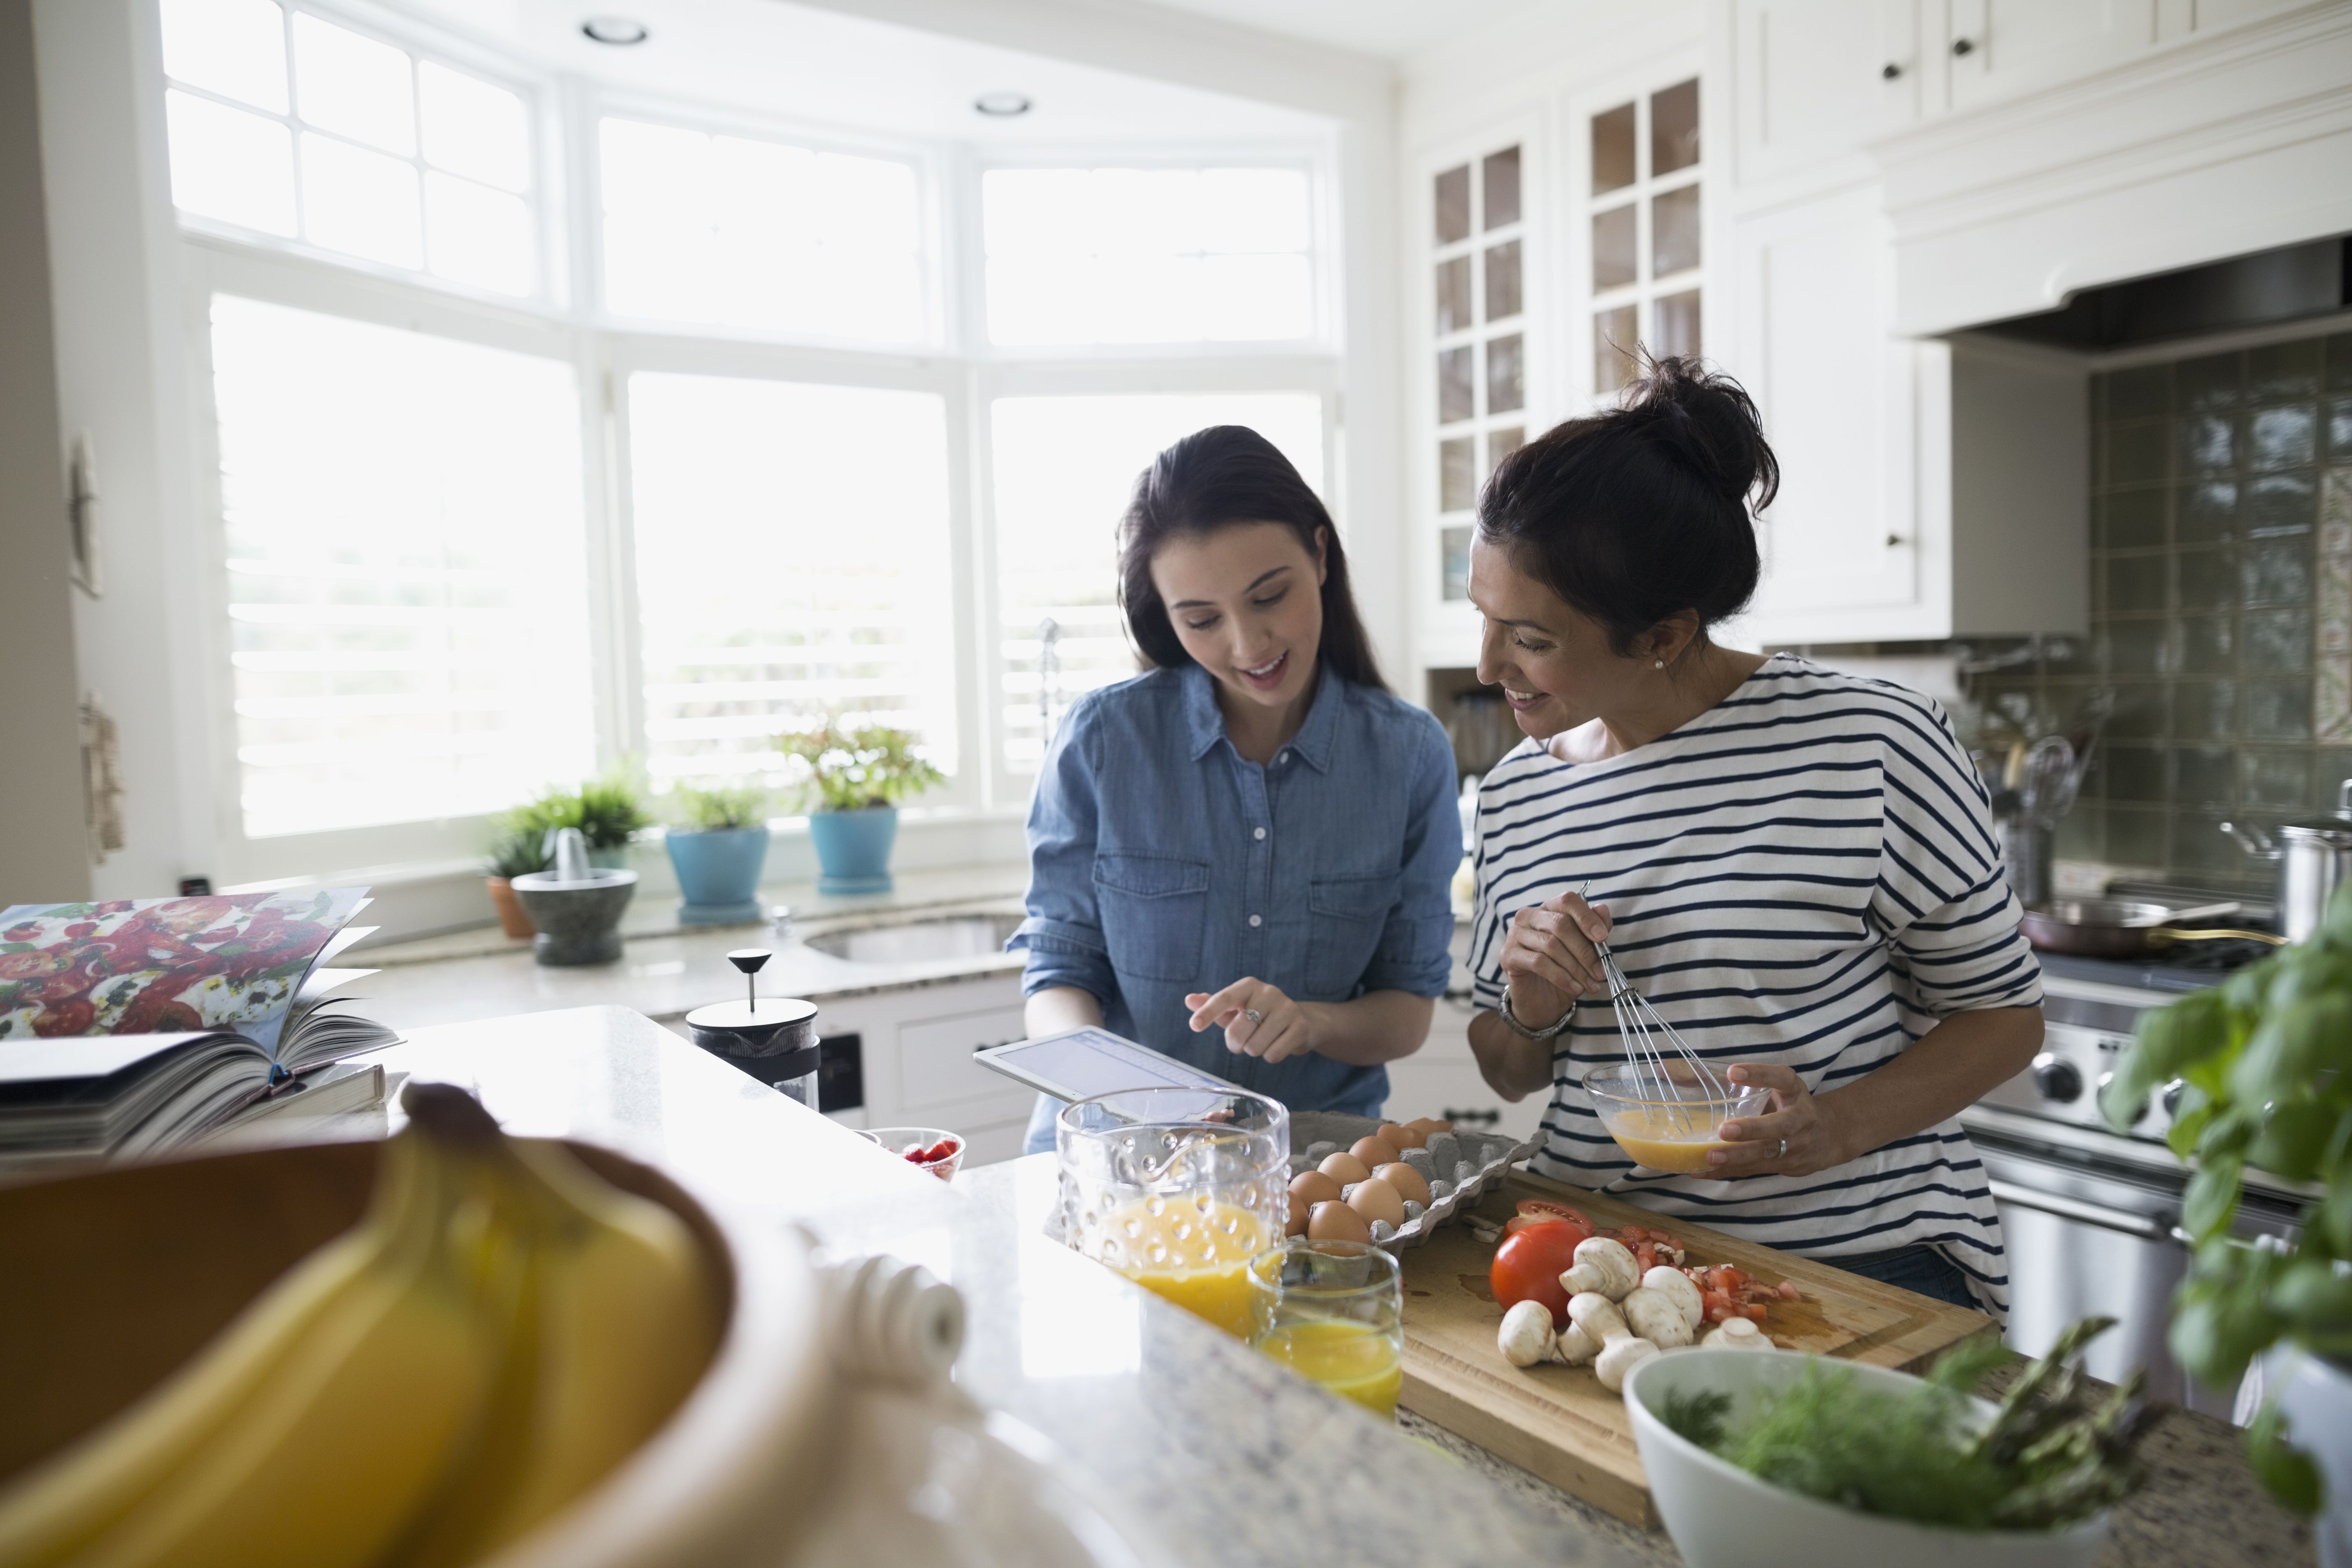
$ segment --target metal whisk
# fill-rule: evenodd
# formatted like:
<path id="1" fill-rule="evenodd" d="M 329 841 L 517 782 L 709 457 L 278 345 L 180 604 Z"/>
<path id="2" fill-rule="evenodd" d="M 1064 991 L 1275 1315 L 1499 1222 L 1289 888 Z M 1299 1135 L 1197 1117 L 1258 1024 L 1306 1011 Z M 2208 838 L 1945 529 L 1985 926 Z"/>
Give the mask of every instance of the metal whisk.
<path id="1" fill-rule="evenodd" d="M 1669 1022 L 1631 984 L 1607 943 L 1596 944 L 1625 1056 L 1640 1097 L 1664 1108 L 1678 1132 L 1693 1133 L 1719 1118 L 1722 1107 L 1737 1099 L 1737 1090 L 1684 1041 Z M 1693 1100 L 1688 1091 L 1696 1089 L 1704 1098 Z M 1671 1062 L 1661 1042 L 1674 1053 Z"/>

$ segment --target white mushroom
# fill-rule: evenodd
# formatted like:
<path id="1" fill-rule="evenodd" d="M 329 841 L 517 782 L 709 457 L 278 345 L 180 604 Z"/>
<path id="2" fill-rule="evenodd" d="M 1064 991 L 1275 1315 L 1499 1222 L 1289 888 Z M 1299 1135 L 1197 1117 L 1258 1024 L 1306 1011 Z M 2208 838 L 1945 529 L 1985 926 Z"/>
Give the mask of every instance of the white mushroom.
<path id="1" fill-rule="evenodd" d="M 1630 1333 L 1630 1330 L 1616 1303 L 1601 1293 L 1587 1291 L 1573 1295 L 1567 1305 L 1571 1322 L 1593 1342 L 1603 1345 L 1613 1338 Z"/>
<path id="2" fill-rule="evenodd" d="M 1653 1268 L 1643 1274 L 1641 1280 L 1641 1289 L 1661 1292 L 1673 1298 L 1680 1307 L 1687 1328 L 1695 1333 L 1704 1321 L 1704 1302 L 1702 1293 L 1695 1282 L 1679 1268 L 1663 1264 Z"/>
<path id="3" fill-rule="evenodd" d="M 1659 1353 L 1659 1347 L 1650 1341 L 1625 1334 L 1613 1339 L 1604 1344 L 1594 1364 L 1595 1373 L 1601 1386 L 1612 1393 L 1621 1393 L 1626 1377 L 1640 1363 Z"/>
<path id="4" fill-rule="evenodd" d="M 1580 1242 L 1573 1251 L 1574 1266 L 1560 1275 L 1561 1286 L 1570 1293 L 1598 1292 L 1612 1302 L 1621 1300 L 1639 1285 L 1640 1272 L 1631 1251 L 1613 1238 L 1594 1237 Z"/>
<path id="5" fill-rule="evenodd" d="M 1630 1291 L 1619 1307 L 1632 1332 L 1664 1350 L 1691 1344 L 1695 1336 L 1680 1300 L 1669 1291 L 1644 1287 Z"/>
<path id="6" fill-rule="evenodd" d="M 1540 1301 L 1527 1299 L 1517 1303 L 1505 1313 L 1498 1332 L 1498 1346 L 1505 1359 L 1514 1366 L 1526 1367 L 1558 1358 L 1549 1309 Z"/>
<path id="7" fill-rule="evenodd" d="M 1601 1352 L 1602 1344 L 1572 1321 L 1557 1337 L 1556 1346 L 1559 1360 L 1570 1365 L 1583 1365 L 1592 1361 Z"/>
<path id="8" fill-rule="evenodd" d="M 1763 1333 L 1752 1321 L 1745 1318 L 1732 1317 L 1705 1335 L 1699 1342 L 1703 1348 L 1724 1348 L 1738 1350 L 1774 1350 L 1778 1348 L 1770 1339 Z"/>

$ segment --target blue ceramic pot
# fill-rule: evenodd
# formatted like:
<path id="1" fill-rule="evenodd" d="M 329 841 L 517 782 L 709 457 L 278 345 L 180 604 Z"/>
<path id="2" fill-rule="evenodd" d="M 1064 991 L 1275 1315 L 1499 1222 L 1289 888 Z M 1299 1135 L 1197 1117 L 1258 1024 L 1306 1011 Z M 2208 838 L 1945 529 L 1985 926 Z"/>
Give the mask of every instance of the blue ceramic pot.
<path id="1" fill-rule="evenodd" d="M 726 924 L 756 921 L 761 915 L 757 895 L 769 843 L 769 828 L 761 826 L 736 829 L 703 830 L 670 829 L 664 838 L 684 900 L 678 917 L 684 924 Z"/>
<path id="2" fill-rule="evenodd" d="M 898 824 L 898 808 L 886 806 L 841 811 L 819 811 L 809 817 L 811 838 L 822 869 L 818 890 L 824 894 L 867 894 L 889 892 L 893 885 L 888 868 Z"/>

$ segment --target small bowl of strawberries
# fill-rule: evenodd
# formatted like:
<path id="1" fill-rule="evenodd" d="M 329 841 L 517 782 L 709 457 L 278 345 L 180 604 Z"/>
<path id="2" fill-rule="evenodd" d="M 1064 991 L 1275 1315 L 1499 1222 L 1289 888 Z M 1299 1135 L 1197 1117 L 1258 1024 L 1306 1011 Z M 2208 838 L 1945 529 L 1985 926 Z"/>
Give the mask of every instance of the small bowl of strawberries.
<path id="1" fill-rule="evenodd" d="M 967 1145 L 960 1135 L 940 1129 L 918 1127 L 895 1127 L 865 1130 L 863 1135 L 919 1168 L 931 1173 L 943 1181 L 951 1180 L 961 1162 Z"/>

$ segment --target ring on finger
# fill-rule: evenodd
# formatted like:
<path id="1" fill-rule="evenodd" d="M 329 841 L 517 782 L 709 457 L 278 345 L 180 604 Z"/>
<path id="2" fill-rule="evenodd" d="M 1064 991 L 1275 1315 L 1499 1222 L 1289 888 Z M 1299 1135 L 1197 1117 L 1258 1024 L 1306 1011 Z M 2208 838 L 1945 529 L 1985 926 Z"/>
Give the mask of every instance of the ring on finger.
<path id="1" fill-rule="evenodd" d="M 1255 1008 L 1244 1008 L 1244 1016 L 1253 1025 L 1262 1024 L 1263 1020 L 1263 1014 Z"/>
<path id="2" fill-rule="evenodd" d="M 1779 1140 L 1779 1147 L 1777 1158 L 1785 1158 L 1788 1152 L 1788 1140 L 1784 1137 Z"/>

